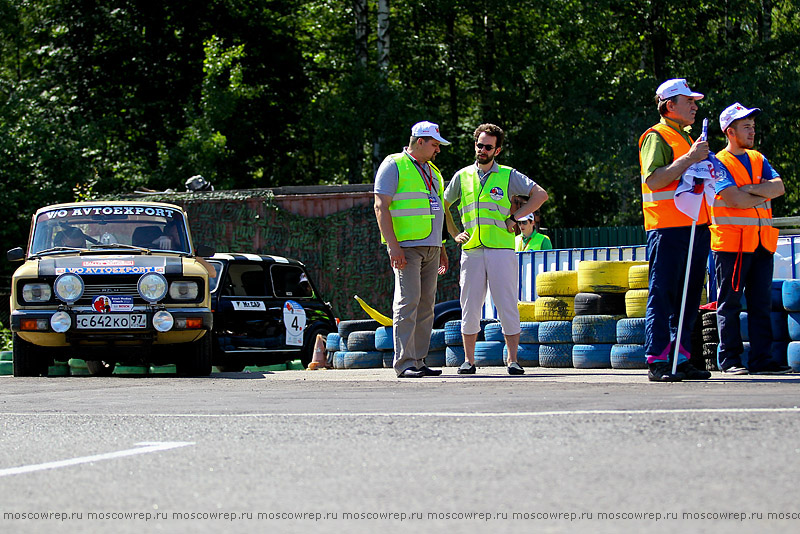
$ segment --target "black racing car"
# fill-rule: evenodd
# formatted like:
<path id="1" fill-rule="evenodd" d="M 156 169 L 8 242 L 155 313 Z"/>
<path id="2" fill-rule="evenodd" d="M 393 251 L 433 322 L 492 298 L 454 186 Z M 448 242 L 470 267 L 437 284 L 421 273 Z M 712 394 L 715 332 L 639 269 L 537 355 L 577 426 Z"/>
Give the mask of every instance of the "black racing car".
<path id="1" fill-rule="evenodd" d="M 336 320 L 330 304 L 323 301 L 301 262 L 279 256 L 232 253 L 218 253 L 207 260 L 216 267 L 217 276 L 209 279 L 213 317 L 213 363 L 221 371 L 241 371 L 246 365 L 270 365 L 300 359 L 306 367 L 312 359 L 316 335 L 336 332 Z"/>

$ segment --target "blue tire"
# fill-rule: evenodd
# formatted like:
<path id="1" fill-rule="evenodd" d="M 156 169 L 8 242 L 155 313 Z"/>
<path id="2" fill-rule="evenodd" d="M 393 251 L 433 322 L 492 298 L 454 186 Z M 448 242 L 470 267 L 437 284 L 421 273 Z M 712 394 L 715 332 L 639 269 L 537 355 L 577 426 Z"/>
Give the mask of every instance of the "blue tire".
<path id="1" fill-rule="evenodd" d="M 611 368 L 611 363 L 610 359 L 611 355 L 612 344 L 598 344 L 574 344 L 572 354 L 572 366 L 577 369 Z"/>
<path id="2" fill-rule="evenodd" d="M 572 353 L 573 343 L 557 343 L 555 344 L 541 344 L 539 350 L 539 363 L 541 367 L 550 368 L 572 368 Z"/>
<path id="3" fill-rule="evenodd" d="M 788 325 L 788 314 L 784 311 L 771 311 L 772 336 L 774 341 L 787 341 L 791 339 L 789 334 Z"/>
<path id="4" fill-rule="evenodd" d="M 800 341 L 800 312 L 788 312 L 787 322 L 788 330 L 791 341 Z"/>
<path id="5" fill-rule="evenodd" d="M 442 351 L 446 348 L 445 333 L 444 329 L 433 329 L 431 332 L 431 337 L 429 347 L 429 351 Z"/>
<path id="6" fill-rule="evenodd" d="M 800 342 L 794 341 L 790 342 L 787 348 L 787 364 L 793 368 L 794 372 L 800 372 Z"/>
<path id="7" fill-rule="evenodd" d="M 572 344 L 572 321 L 547 321 L 540 323 L 538 334 L 540 343 L 544 344 L 565 343 Z"/>
<path id="8" fill-rule="evenodd" d="M 503 342 L 505 341 L 500 323 L 492 323 L 485 326 L 484 333 L 485 341 L 496 341 Z"/>
<path id="9" fill-rule="evenodd" d="M 375 342 L 376 331 L 354 331 L 349 334 L 346 342 L 348 351 L 355 352 L 372 352 L 376 351 Z"/>
<path id="10" fill-rule="evenodd" d="M 339 350 L 340 336 L 336 332 L 332 333 L 329 333 L 326 339 L 326 350 L 330 352 L 334 352 Z"/>
<path id="11" fill-rule="evenodd" d="M 383 353 L 379 351 L 349 351 L 344 353 L 343 354 L 343 364 L 345 369 L 355 369 L 378 368 L 383 368 Z"/>
<path id="12" fill-rule="evenodd" d="M 333 357 L 333 361 L 332 361 L 334 369 L 344 369 L 344 357 L 345 351 L 335 351 Z"/>
<path id="13" fill-rule="evenodd" d="M 520 322 L 521 331 L 519 343 L 522 344 L 532 344 L 539 343 L 539 335 L 538 335 L 540 324 L 539 322 Z M 537 360 L 538 362 L 538 355 Z"/>
<path id="14" fill-rule="evenodd" d="M 627 318 L 618 320 L 616 327 L 616 344 L 638 344 L 643 345 L 645 342 L 645 318 Z"/>
<path id="15" fill-rule="evenodd" d="M 463 342 L 461 334 L 461 320 L 455 320 L 453 321 L 449 321 L 444 325 L 446 346 L 462 346 Z"/>
<path id="16" fill-rule="evenodd" d="M 539 351 L 540 345 L 531 343 L 521 343 L 518 345 L 517 360 L 520 366 L 525 367 L 539 367 Z M 503 361 L 506 366 L 508 362 L 508 356 L 507 347 L 503 346 Z"/>
<path id="17" fill-rule="evenodd" d="M 465 362 L 465 354 L 463 346 L 449 346 L 445 349 L 446 365 L 448 367 L 458 367 Z"/>
<path id="18" fill-rule="evenodd" d="M 613 344 L 616 340 L 616 320 L 613 316 L 605 315 L 583 315 L 574 317 L 572 324 L 572 342 L 579 344 Z"/>
<path id="19" fill-rule="evenodd" d="M 644 345 L 634 344 L 614 344 L 611 349 L 610 359 L 611 367 L 615 369 L 648 369 L 646 358 Z"/>
<path id="20" fill-rule="evenodd" d="M 783 305 L 782 294 L 782 287 L 785 280 L 783 279 L 773 279 L 771 288 L 772 292 L 772 300 L 771 298 L 772 311 L 786 311 Z"/>
<path id="21" fill-rule="evenodd" d="M 347 350 L 347 339 L 340 336 L 339 347 L 339 351 L 344 352 L 348 351 Z"/>
<path id="22" fill-rule="evenodd" d="M 394 351 L 384 351 L 383 353 L 382 351 L 383 359 L 383 367 L 386 368 L 393 368 Z"/>
<path id="23" fill-rule="evenodd" d="M 431 367 L 444 367 L 446 363 L 446 357 L 445 350 L 440 350 L 436 351 L 429 351 L 427 355 L 424 360 L 426 366 Z"/>
<path id="24" fill-rule="evenodd" d="M 384 351 L 394 351 L 393 332 L 393 327 L 385 327 L 383 326 L 376 329 L 375 336 L 375 346 L 377 350 Z"/>
<path id="25" fill-rule="evenodd" d="M 499 366 L 503 366 L 503 351 L 504 343 L 497 341 L 477 341 L 475 348 L 475 365 L 479 367 Z"/>
<path id="26" fill-rule="evenodd" d="M 782 285 L 782 303 L 786 311 L 795 312 L 800 311 L 800 280 L 792 279 L 794 280 L 785 280 Z"/>

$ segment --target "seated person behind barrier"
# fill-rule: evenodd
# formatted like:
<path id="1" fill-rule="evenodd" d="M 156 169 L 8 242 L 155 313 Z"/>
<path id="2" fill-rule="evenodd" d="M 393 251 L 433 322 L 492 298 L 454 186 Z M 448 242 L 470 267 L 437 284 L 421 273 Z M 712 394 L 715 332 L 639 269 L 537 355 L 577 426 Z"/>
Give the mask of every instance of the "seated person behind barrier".
<path id="1" fill-rule="evenodd" d="M 58 247 L 85 248 L 86 246 L 86 237 L 80 229 L 76 227 L 67 227 L 55 236 L 53 242 L 54 246 Z"/>

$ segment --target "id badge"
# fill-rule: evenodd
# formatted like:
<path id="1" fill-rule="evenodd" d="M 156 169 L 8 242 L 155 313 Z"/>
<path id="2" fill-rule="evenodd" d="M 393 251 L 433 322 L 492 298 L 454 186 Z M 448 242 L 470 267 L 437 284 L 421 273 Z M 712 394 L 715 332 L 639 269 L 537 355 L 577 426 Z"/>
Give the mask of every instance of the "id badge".
<path id="1" fill-rule="evenodd" d="M 431 194 L 429 197 L 431 211 L 439 211 L 442 209 L 441 206 L 438 196 Z"/>

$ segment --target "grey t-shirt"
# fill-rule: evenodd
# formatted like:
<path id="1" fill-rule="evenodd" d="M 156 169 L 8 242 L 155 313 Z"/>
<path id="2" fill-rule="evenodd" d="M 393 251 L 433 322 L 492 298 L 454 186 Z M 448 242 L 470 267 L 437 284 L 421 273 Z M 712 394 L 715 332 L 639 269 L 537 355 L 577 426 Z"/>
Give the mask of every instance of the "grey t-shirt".
<path id="1" fill-rule="evenodd" d="M 509 182 L 509 191 L 506 193 L 511 197 L 518 195 L 528 196 L 535 183 L 530 178 L 513 168 L 510 173 Z M 455 204 L 459 199 L 461 195 L 461 185 L 459 176 L 465 170 L 473 168 L 477 164 L 473 164 L 458 171 L 453 177 L 446 188 L 444 195 L 445 201 L 449 204 Z M 478 169 L 481 185 L 485 185 L 486 181 L 491 173 L 500 171 L 496 160 L 491 169 L 486 173 Z"/>
<path id="2" fill-rule="evenodd" d="M 383 195 L 394 196 L 397 191 L 399 179 L 399 171 L 396 163 L 391 155 L 386 157 L 380 166 L 376 174 L 374 188 L 374 193 Z M 432 221 L 432 229 L 431 233 L 427 238 L 419 240 L 405 241 L 400 243 L 401 247 L 429 246 L 442 247 L 442 233 L 444 222 L 444 217 L 443 206 L 440 210 L 433 211 L 434 217 Z M 438 195 L 439 191 L 439 182 L 432 170 L 428 163 L 424 164 L 425 173 L 429 176 L 433 176 L 433 185 L 434 193 Z M 403 154 L 413 160 L 404 147 Z M 415 165 L 421 176 L 423 172 Z"/>

